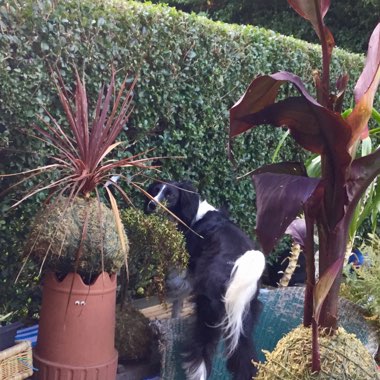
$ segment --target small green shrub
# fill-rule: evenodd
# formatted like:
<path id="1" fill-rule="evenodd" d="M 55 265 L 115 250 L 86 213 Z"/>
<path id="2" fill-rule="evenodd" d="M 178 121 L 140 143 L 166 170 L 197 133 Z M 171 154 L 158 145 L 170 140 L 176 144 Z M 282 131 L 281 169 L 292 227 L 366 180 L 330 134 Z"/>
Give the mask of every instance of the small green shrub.
<path id="1" fill-rule="evenodd" d="M 165 294 L 165 277 L 171 269 L 183 270 L 186 266 L 188 261 L 188 254 L 185 248 L 185 243 L 183 235 L 176 229 L 176 225 L 172 222 L 164 215 L 160 213 L 147 216 L 141 211 L 134 208 L 129 208 L 122 212 L 122 219 L 128 238 L 130 246 L 128 266 L 129 266 L 129 281 L 128 288 L 132 292 L 132 296 L 148 296 L 154 294 L 158 294 L 162 299 Z"/>

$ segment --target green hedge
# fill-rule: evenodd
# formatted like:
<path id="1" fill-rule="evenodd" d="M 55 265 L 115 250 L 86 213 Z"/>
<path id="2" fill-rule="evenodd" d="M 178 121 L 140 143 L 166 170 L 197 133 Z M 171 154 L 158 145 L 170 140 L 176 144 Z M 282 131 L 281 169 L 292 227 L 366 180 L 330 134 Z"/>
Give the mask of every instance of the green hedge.
<path id="1" fill-rule="evenodd" d="M 39 141 L 29 137 L 30 125 L 36 121 L 36 114 L 44 114 L 45 107 L 59 119 L 62 113 L 49 74 L 49 65 L 58 65 L 67 83 L 72 83 L 72 64 L 85 72 L 89 97 L 93 99 L 101 83 L 109 79 L 111 63 L 118 68 L 120 80 L 128 70 L 139 71 L 139 81 L 135 93 L 135 110 L 122 139 L 134 145 L 125 151 L 120 151 L 119 156 L 144 151 L 155 146 L 154 156 L 183 156 L 183 159 L 163 160 L 162 178 L 188 178 L 194 181 L 204 196 L 214 204 L 228 207 L 233 217 L 251 234 L 255 223 L 254 191 L 248 177 L 236 181 L 236 176 L 269 161 L 282 132 L 261 128 L 236 140 L 234 146 L 235 157 L 240 164 L 235 169 L 227 159 L 228 110 L 241 95 L 252 78 L 258 74 L 284 70 L 292 71 L 310 82 L 312 70 L 320 66 L 319 47 L 255 27 L 230 25 L 179 12 L 169 7 L 118 0 L 110 1 L 91 0 L 61 2 L 22 0 L 11 0 L 0 6 L 0 143 L 2 148 L 0 155 L 1 172 L 14 173 L 44 163 L 41 153 L 47 150 Z M 17 193 L 2 194 L 0 225 L 0 266 L 9 268 L 6 276 L 0 270 L 0 288 L 6 288 L 7 292 L 0 291 L 1 297 L 13 294 L 12 277 L 20 265 L 20 253 L 30 220 L 41 198 L 28 201 L 19 210 L 4 213 L 14 200 L 21 198 L 22 186 Z M 363 58 L 336 49 L 333 59 L 333 78 L 343 71 L 348 71 L 353 79 L 358 78 Z M 280 159 L 297 159 L 303 154 L 296 146 L 290 145 L 282 150 Z M 0 182 L 2 189 L 10 184 L 8 179 Z M 34 184 L 31 178 L 23 189 Z"/>
<path id="2" fill-rule="evenodd" d="M 207 14 L 210 18 L 230 23 L 249 24 L 270 29 L 285 35 L 290 35 L 311 42 L 318 42 L 318 38 L 310 23 L 301 18 L 289 5 L 287 0 L 216 0 L 212 1 L 206 0 L 154 0 L 153 3 L 165 3 L 187 12 L 193 12 Z M 368 40 L 380 17 L 380 0 L 332 0 L 324 21 L 333 34 L 337 46 L 352 52 L 363 53 L 367 51 Z"/>

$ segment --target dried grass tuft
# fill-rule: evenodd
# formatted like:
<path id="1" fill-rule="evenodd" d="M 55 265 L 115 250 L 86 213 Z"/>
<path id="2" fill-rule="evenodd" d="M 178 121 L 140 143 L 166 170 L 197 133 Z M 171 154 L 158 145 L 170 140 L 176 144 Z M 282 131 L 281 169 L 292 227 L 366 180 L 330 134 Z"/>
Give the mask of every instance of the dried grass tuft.
<path id="1" fill-rule="evenodd" d="M 82 198 L 76 197 L 70 202 L 65 197 L 59 197 L 52 205 L 44 208 L 36 217 L 26 245 L 26 254 L 31 256 L 34 260 L 46 269 L 63 274 L 75 271 L 84 276 L 99 274 L 103 269 L 109 273 L 116 273 L 125 262 L 129 248 L 123 250 L 118 233 L 115 227 L 114 215 L 112 211 L 95 198 Z"/>
<path id="2" fill-rule="evenodd" d="M 259 369 L 257 380 L 339 380 L 371 380 L 380 379 L 375 362 L 361 342 L 352 334 L 347 333 L 343 328 L 339 328 L 334 336 L 326 336 L 320 334 L 319 341 L 320 345 L 321 365 L 322 370 L 319 374 L 311 373 L 311 329 L 299 326 L 280 340 L 273 352 L 265 352 L 267 362 L 256 364 Z"/>

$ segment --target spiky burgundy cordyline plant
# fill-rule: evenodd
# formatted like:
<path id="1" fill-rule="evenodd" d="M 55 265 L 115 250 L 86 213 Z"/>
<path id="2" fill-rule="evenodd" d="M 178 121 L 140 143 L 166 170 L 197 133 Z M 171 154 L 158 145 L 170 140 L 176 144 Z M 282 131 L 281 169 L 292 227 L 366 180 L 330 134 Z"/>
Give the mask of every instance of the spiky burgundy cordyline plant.
<path id="1" fill-rule="evenodd" d="M 257 207 L 257 235 L 265 252 L 269 253 L 288 226 L 302 210 L 305 214 L 306 236 L 303 243 L 307 266 L 307 281 L 305 294 L 304 325 L 313 327 L 313 371 L 319 371 L 318 326 L 325 328 L 333 334 L 337 327 L 337 313 L 339 289 L 348 236 L 349 225 L 357 203 L 367 188 L 380 172 L 380 148 L 367 156 L 355 159 L 356 147 L 361 137 L 366 136 L 374 98 L 380 79 L 380 23 L 375 29 L 370 39 L 365 67 L 356 85 L 354 92 L 356 106 L 347 119 L 341 117 L 343 95 L 349 78 L 345 75 L 337 80 L 335 94 L 330 94 L 330 79 L 329 68 L 334 42 L 333 36 L 324 23 L 323 19 L 330 5 L 330 0 L 288 0 L 289 4 L 303 17 L 310 21 L 322 44 L 322 76 L 314 74 L 317 96 L 317 101 L 308 93 L 300 78 L 288 72 L 281 72 L 271 75 L 263 75 L 254 79 L 243 96 L 230 110 L 230 134 L 231 138 L 261 124 L 270 124 L 275 127 L 287 127 L 295 141 L 306 149 L 321 156 L 321 178 L 308 178 L 303 163 L 282 163 L 265 166 L 253 172 L 253 181 L 256 189 Z M 319 237 L 319 280 L 315 284 L 313 229 L 316 224 Z M 291 83 L 300 95 L 275 102 L 280 88 L 284 83 Z"/>
<path id="2" fill-rule="evenodd" d="M 155 167 L 148 164 L 155 158 L 140 158 L 145 152 L 118 160 L 106 160 L 107 155 L 123 142 L 115 142 L 126 123 L 132 110 L 132 95 L 136 82 L 137 76 L 127 88 L 127 76 L 118 90 L 115 90 L 115 73 L 113 69 L 110 82 L 106 90 L 104 86 L 100 89 L 92 121 L 90 121 L 86 88 L 77 71 L 75 69 L 76 87 L 74 94 L 70 96 L 63 80 L 57 70 L 52 72 L 57 91 L 69 128 L 60 125 L 48 110 L 44 110 L 49 118 L 49 123 L 42 116 L 37 116 L 45 128 L 34 124 L 33 128 L 43 137 L 34 136 L 54 148 L 56 154 L 51 158 L 55 163 L 21 173 L 7 175 L 3 177 L 24 174 L 36 175 L 49 171 L 54 171 L 58 173 L 58 179 L 48 185 L 38 187 L 13 205 L 13 208 L 41 190 L 48 190 L 54 194 L 69 194 L 68 198 L 71 199 L 77 196 L 89 197 L 98 191 L 98 187 L 108 181 L 114 170 L 122 168 L 130 168 L 151 169 Z M 117 184 L 113 183 L 123 196 L 128 198 L 127 194 Z M 137 185 L 129 181 L 132 186 Z"/>
<path id="3" fill-rule="evenodd" d="M 45 109 L 50 121 L 45 121 L 44 117 L 38 117 L 41 122 L 42 126 L 34 125 L 33 129 L 39 133 L 35 137 L 52 147 L 55 153 L 51 158 L 55 163 L 20 173 L 4 175 L 4 177 L 21 175 L 36 176 L 49 172 L 55 172 L 55 180 L 47 184 L 43 179 L 21 199 L 11 207 L 15 207 L 38 192 L 49 191 L 48 203 L 57 196 L 64 195 L 67 202 L 67 208 L 78 196 L 88 198 L 94 195 L 99 201 L 99 223 L 101 222 L 100 201 L 99 189 L 108 181 L 127 201 L 131 201 L 125 191 L 116 183 L 109 181 L 111 175 L 123 168 L 136 168 L 140 170 L 146 170 L 156 168 L 149 163 L 156 157 L 140 158 L 145 152 L 118 160 L 114 159 L 107 160 L 107 156 L 122 142 L 115 142 L 126 123 L 132 110 L 132 97 L 137 77 L 127 87 L 127 76 L 117 91 L 115 88 L 115 73 L 114 69 L 107 90 L 104 86 L 100 89 L 92 121 L 90 120 L 86 90 L 77 70 L 75 70 L 76 84 L 75 92 L 71 95 L 66 88 L 65 84 L 58 70 L 52 70 L 52 75 L 68 126 L 63 126 Z M 108 186 L 105 186 L 114 214 L 115 226 L 118 232 L 123 250 L 126 251 L 126 242 L 124 238 L 123 229 L 116 201 Z M 82 233 L 82 244 L 87 232 L 88 215 L 86 217 Z M 128 179 L 128 184 L 142 190 L 138 183 L 134 183 L 132 174 Z M 76 256 L 76 261 L 81 257 L 81 243 Z M 14 187 L 24 181 L 20 181 L 11 187 Z M 54 207 L 54 201 L 47 207 Z M 127 178 L 119 173 L 122 178 Z"/>

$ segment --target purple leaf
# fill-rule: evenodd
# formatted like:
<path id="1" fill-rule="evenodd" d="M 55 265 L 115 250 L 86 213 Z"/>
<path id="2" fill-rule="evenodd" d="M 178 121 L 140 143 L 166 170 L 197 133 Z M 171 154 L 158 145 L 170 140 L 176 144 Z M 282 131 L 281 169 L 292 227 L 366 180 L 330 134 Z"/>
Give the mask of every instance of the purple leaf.
<path id="1" fill-rule="evenodd" d="M 302 17 L 310 21 L 313 25 L 318 23 L 318 19 L 323 19 L 327 12 L 329 8 L 330 4 L 330 0 L 288 0 L 288 2 L 293 9 Z"/>
<path id="2" fill-rule="evenodd" d="M 289 224 L 293 221 L 301 210 L 303 205 L 309 198 L 319 183 L 320 179 L 285 174 L 263 173 L 252 176 L 256 191 L 257 215 L 257 224 L 256 233 L 265 253 L 268 254 L 274 247 L 279 239 L 284 233 Z"/>
<path id="3" fill-rule="evenodd" d="M 274 74 L 259 76 L 252 81 L 245 93 L 235 104 L 230 110 L 230 136 L 233 137 L 244 132 L 253 127 L 252 123 L 243 120 L 247 116 L 261 111 L 267 107 L 275 103 L 278 93 L 278 91 L 282 84 L 289 82 L 295 85 L 300 93 L 308 100 L 312 103 L 318 104 L 308 93 L 301 79 L 297 76 L 288 72 L 282 71 Z"/>
<path id="4" fill-rule="evenodd" d="M 302 17 L 309 21 L 312 25 L 320 39 L 323 32 L 323 19 L 327 12 L 329 8 L 330 4 L 330 0 L 288 0 L 288 2 L 293 9 Z"/>
<path id="5" fill-rule="evenodd" d="M 310 96 L 299 77 L 286 72 L 280 72 L 275 74 L 258 77 L 252 82 L 244 96 L 231 108 L 230 113 L 231 118 L 230 129 L 231 136 L 237 135 L 251 128 L 267 123 L 271 124 L 276 127 L 288 127 L 293 137 L 302 147 L 323 156 L 322 167 L 324 174 L 324 179 L 327 179 L 325 191 L 327 205 L 334 205 L 334 210 L 329 206 L 325 211 L 329 222 L 332 228 L 342 219 L 347 201 L 346 191 L 344 186 L 346 178 L 346 171 L 352 161 L 349 152 L 349 146 L 352 134 L 350 125 L 338 114 L 322 106 Z M 278 87 L 287 81 L 295 85 L 301 96 L 286 99 L 275 103 Z"/>
<path id="6" fill-rule="evenodd" d="M 302 176 L 306 177 L 307 176 L 307 172 L 305 167 L 302 163 L 296 162 L 281 162 L 279 163 L 264 165 L 256 170 L 251 174 L 256 175 L 264 173 L 297 175 L 298 176 Z"/>
<path id="7" fill-rule="evenodd" d="M 293 220 L 286 230 L 285 233 L 291 235 L 294 242 L 302 247 L 306 246 L 305 245 L 307 235 L 306 232 L 306 223 L 305 219 L 298 218 L 298 219 Z"/>
<path id="8" fill-rule="evenodd" d="M 233 137 L 261 124 L 266 123 L 272 124 L 276 127 L 288 127 L 299 144 L 306 149 L 319 153 L 331 149 L 331 145 L 339 141 L 343 144 L 348 144 L 351 137 L 351 128 L 340 115 L 333 112 L 320 105 L 307 91 L 300 78 L 293 74 L 286 72 L 279 72 L 275 74 L 260 76 L 254 79 L 243 96 L 230 110 L 230 135 Z M 280 86 L 288 82 L 292 83 L 302 96 L 291 98 L 275 103 Z M 350 160 L 347 151 L 345 160 Z"/>

